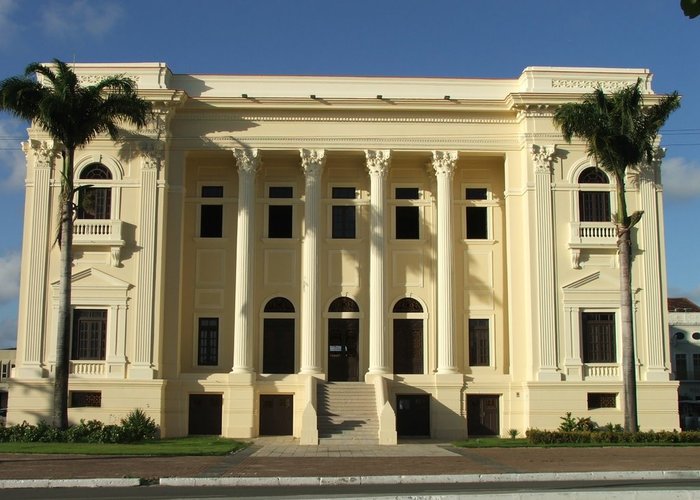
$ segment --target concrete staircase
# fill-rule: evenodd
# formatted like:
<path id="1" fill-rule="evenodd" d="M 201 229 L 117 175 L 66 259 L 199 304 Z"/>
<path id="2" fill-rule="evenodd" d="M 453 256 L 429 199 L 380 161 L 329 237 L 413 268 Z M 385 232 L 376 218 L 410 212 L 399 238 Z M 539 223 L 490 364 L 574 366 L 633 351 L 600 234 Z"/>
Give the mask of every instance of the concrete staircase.
<path id="1" fill-rule="evenodd" d="M 317 384 L 317 411 L 319 444 L 374 445 L 378 444 L 378 418 L 376 409 L 375 390 L 373 385 L 359 382 L 330 382 Z"/>

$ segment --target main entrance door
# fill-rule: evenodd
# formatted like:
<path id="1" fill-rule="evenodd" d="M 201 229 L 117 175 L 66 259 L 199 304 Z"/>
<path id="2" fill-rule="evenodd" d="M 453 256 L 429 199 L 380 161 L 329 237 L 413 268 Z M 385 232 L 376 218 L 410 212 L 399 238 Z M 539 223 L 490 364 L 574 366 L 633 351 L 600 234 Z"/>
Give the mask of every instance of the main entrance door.
<path id="1" fill-rule="evenodd" d="M 489 435 L 500 435 L 499 416 L 499 395 L 467 395 L 467 416 L 468 436 Z"/>
<path id="2" fill-rule="evenodd" d="M 341 318 L 341 319 L 328 319 L 328 381 L 359 381 L 359 358 L 358 354 L 359 340 L 359 319 L 351 319 Z"/>

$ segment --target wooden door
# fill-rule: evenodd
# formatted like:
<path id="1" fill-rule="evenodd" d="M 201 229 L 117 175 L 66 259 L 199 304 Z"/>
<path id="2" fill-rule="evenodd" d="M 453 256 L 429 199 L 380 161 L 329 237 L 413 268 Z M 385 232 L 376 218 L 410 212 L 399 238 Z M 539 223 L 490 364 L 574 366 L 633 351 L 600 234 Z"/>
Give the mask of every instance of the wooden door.
<path id="1" fill-rule="evenodd" d="M 293 435 L 293 395 L 260 395 L 260 401 L 259 424 L 259 433 L 261 436 L 268 435 Z"/>
<path id="2" fill-rule="evenodd" d="M 473 436 L 496 435 L 500 435 L 499 417 L 500 419 L 499 405 L 500 395 L 467 395 L 467 415 L 468 435 Z"/>
<path id="3" fill-rule="evenodd" d="M 222 394 L 190 394 L 189 399 L 189 411 L 188 434 L 193 435 L 221 435 L 222 431 Z"/>

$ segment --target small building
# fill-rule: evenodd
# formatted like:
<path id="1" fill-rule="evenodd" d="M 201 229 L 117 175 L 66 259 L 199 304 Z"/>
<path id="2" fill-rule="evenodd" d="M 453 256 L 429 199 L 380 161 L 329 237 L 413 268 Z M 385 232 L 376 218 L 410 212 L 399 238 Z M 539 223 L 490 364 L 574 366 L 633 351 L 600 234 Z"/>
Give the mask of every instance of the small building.
<path id="1" fill-rule="evenodd" d="M 0 349 L 0 423 L 5 421 L 8 405 L 8 400 L 9 378 L 11 377 L 12 371 L 15 365 L 16 349 L 12 348 L 13 349 Z"/>
<path id="2" fill-rule="evenodd" d="M 700 429 L 700 307 L 686 298 L 668 298 L 670 341 L 674 378 L 679 381 L 679 412 L 681 428 L 685 430 Z"/>

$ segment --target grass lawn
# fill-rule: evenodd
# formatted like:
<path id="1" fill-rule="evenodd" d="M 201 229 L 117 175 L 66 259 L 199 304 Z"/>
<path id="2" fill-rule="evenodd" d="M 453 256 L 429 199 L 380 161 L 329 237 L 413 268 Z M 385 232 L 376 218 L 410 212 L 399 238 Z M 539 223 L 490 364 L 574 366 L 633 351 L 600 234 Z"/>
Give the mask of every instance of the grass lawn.
<path id="1" fill-rule="evenodd" d="M 225 455 L 246 447 L 246 443 L 214 436 L 192 436 L 183 438 L 167 439 L 131 444 L 66 443 L 18 443 L 14 442 L 0 443 L 0 453 L 70 454 L 109 455 L 138 455 L 161 456 L 194 455 Z"/>

